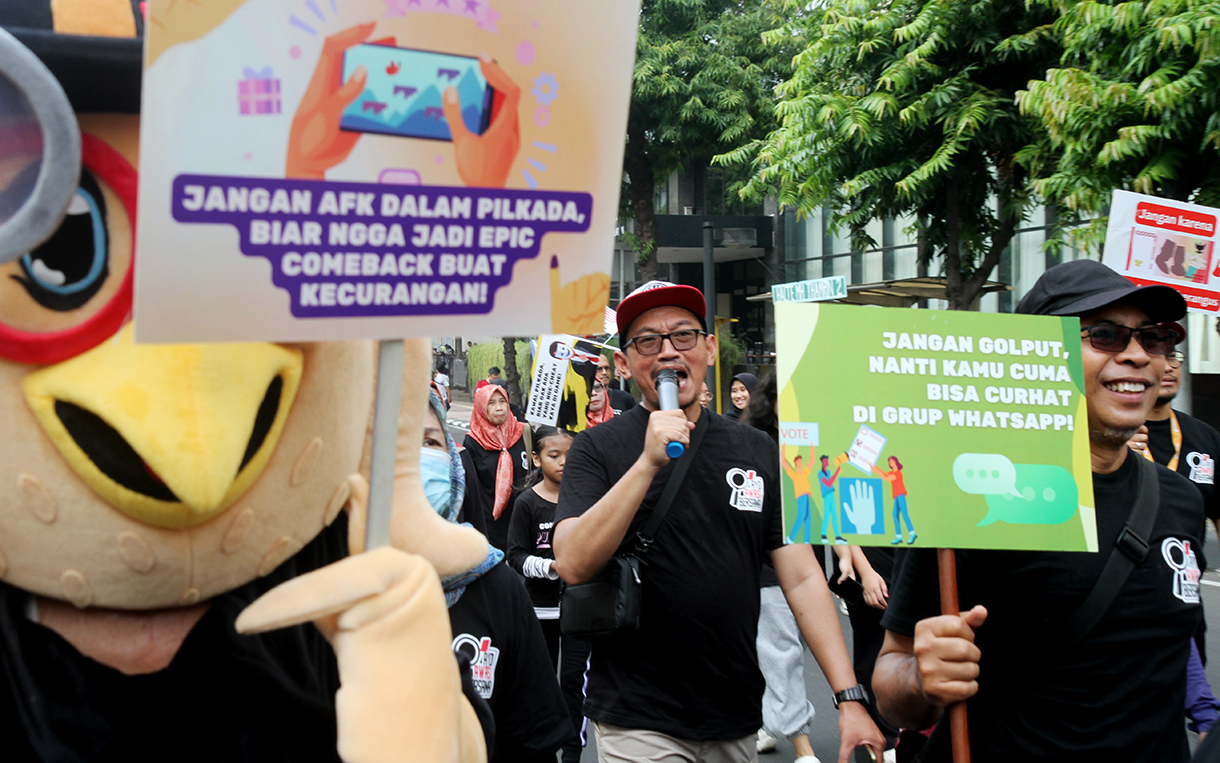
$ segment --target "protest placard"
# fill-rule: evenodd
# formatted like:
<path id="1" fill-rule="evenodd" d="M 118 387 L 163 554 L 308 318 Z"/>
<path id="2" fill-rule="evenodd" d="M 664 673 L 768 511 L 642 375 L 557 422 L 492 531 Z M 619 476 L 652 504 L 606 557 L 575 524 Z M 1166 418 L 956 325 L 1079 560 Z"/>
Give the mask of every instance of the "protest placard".
<path id="1" fill-rule="evenodd" d="M 1217 259 L 1216 247 L 1220 209 L 1124 191 L 1115 191 L 1112 200 L 1103 257 L 1103 262 L 1139 285 L 1160 284 L 1170 286 L 1182 294 L 1190 311 L 1211 314 L 1220 313 L 1220 263 Z"/>
<path id="2" fill-rule="evenodd" d="M 202 10 L 189 3 L 150 3 L 141 135 L 141 172 L 135 307 L 140 342 L 392 338 L 410 335 L 526 335 L 555 331 L 592 334 L 603 329 L 639 2 L 463 0 L 215 0 Z M 165 24 L 171 14 L 193 14 L 187 23 Z"/>
<path id="3" fill-rule="evenodd" d="M 529 401 L 525 414 L 526 420 L 533 424 L 544 424 L 581 432 L 588 425 L 587 412 L 597 369 L 598 360 L 606 346 L 593 341 L 570 335 L 543 335 L 537 340 Z"/>
<path id="4" fill-rule="evenodd" d="M 843 305 L 785 303 L 776 305 L 779 404 L 785 531 L 789 542 L 835 542 L 836 537 L 853 544 L 956 548 L 1095 550 L 1097 546 L 1077 318 L 872 308 Z M 783 433 L 803 431 L 816 426 L 816 441 L 806 442 Z"/>

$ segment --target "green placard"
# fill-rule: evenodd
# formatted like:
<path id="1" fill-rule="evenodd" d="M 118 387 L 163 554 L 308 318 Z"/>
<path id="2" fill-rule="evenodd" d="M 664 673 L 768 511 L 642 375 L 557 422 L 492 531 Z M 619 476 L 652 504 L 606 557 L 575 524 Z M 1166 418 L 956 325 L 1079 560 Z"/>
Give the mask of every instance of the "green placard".
<path id="1" fill-rule="evenodd" d="M 786 303 L 776 305 L 779 404 L 785 536 L 792 542 L 835 542 L 836 536 L 855 545 L 1095 551 L 1097 546 L 1078 319 L 1054 317 Z"/>

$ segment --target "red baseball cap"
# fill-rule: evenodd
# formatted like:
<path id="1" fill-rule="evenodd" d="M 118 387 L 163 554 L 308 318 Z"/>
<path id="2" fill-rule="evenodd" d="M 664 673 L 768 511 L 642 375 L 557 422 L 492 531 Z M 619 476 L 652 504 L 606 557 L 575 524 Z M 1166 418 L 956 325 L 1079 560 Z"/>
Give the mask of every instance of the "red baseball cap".
<path id="1" fill-rule="evenodd" d="M 619 336 L 624 338 L 634 320 L 643 313 L 656 307 L 673 306 L 685 309 L 693 313 L 706 331 L 705 313 L 706 305 L 703 293 L 695 287 L 675 284 L 667 281 L 653 280 L 640 286 L 621 301 L 617 308 L 616 319 Z"/>

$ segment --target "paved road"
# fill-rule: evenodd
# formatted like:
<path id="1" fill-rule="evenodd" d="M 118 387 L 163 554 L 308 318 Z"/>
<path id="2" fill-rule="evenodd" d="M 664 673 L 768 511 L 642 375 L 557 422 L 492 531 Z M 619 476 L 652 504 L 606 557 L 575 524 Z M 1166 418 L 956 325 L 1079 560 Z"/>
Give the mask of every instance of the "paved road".
<path id="1" fill-rule="evenodd" d="M 815 752 L 823 763 L 836 762 L 839 742 L 836 712 L 833 707 L 830 690 L 811 654 L 806 650 L 805 678 L 807 695 L 817 710 L 811 729 L 810 738 Z M 1220 571 L 1210 568 L 1203 577 L 1201 590 L 1210 637 L 1207 640 L 1207 672 L 1210 684 L 1215 690 L 1220 691 Z M 471 409 L 469 394 L 455 390 L 453 403 L 447 417 L 452 434 L 459 443 L 467 430 Z M 793 763 L 795 756 L 792 746 L 785 740 L 780 740 L 777 750 L 759 756 L 759 763 Z M 1220 544 L 1209 522 L 1207 542 L 1205 546 L 1206 557 L 1212 565 L 1220 566 Z M 849 621 L 845 614 L 840 613 L 840 624 L 850 650 L 851 645 Z M 582 757 L 582 763 L 596 763 L 595 747 L 592 743 Z M 1195 744 L 1195 735 L 1190 733 L 1192 748 Z"/>

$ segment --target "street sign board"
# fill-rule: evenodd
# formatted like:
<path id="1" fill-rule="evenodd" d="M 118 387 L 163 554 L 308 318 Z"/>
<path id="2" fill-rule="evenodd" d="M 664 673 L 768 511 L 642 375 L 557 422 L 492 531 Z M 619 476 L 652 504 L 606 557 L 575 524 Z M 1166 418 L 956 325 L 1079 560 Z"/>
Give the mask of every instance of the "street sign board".
<path id="1" fill-rule="evenodd" d="M 772 296 L 773 302 L 807 302 L 843 299 L 847 297 L 847 280 L 845 276 L 832 276 L 824 278 L 772 285 Z"/>

